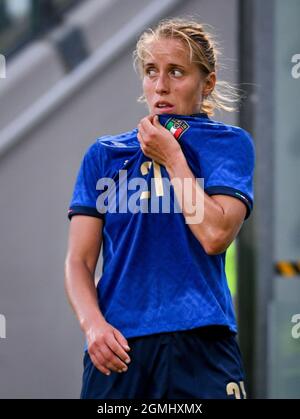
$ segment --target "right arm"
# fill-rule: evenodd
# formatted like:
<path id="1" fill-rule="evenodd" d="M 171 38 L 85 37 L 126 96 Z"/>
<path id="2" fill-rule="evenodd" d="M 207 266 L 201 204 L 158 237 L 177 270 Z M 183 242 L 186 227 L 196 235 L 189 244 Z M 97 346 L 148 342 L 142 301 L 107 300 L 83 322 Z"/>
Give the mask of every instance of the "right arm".
<path id="1" fill-rule="evenodd" d="M 92 361 L 97 368 L 103 373 L 108 375 L 111 370 L 119 372 L 127 368 L 125 360 L 130 359 L 127 353 L 124 349 L 129 350 L 128 343 L 125 337 L 115 328 L 106 321 L 99 308 L 97 300 L 97 294 L 94 279 L 95 271 L 102 243 L 102 235 L 103 221 L 98 218 L 82 215 L 77 215 L 72 217 L 70 224 L 68 249 L 65 264 L 65 288 L 70 303 L 79 321 L 81 328 L 85 334 L 88 344 L 88 351 Z"/>

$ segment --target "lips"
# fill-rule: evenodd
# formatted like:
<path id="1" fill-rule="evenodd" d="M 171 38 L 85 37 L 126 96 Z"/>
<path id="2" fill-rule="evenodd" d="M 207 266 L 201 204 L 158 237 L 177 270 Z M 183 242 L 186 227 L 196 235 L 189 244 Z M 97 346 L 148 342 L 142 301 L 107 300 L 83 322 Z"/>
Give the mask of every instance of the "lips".
<path id="1" fill-rule="evenodd" d="M 167 112 L 171 111 L 174 107 L 175 106 L 170 103 L 165 101 L 159 101 L 155 103 L 155 108 L 160 111 L 165 111 Z"/>

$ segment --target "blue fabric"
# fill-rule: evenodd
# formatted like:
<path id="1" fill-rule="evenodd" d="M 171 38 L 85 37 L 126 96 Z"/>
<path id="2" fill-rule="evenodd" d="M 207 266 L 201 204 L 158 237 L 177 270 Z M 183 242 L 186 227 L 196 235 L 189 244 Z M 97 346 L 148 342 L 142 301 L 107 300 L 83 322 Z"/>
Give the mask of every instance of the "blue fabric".
<path id="1" fill-rule="evenodd" d="M 236 332 L 236 324 L 231 297 L 225 274 L 225 252 L 217 255 L 208 255 L 188 227 L 182 214 L 173 209 L 170 214 L 162 211 L 163 196 L 157 197 L 155 186 L 151 192 L 151 199 L 137 199 L 137 188 L 127 192 L 127 197 L 119 186 L 124 180 L 119 171 L 126 170 L 127 179 L 144 178 L 150 191 L 154 170 L 153 165 L 142 175 L 141 164 L 152 161 L 142 153 L 135 130 L 120 135 L 102 137 L 89 147 L 81 164 L 69 210 L 69 218 L 78 213 L 103 218 L 103 272 L 97 287 L 99 305 L 106 320 L 121 331 L 126 338 L 162 332 L 186 330 L 209 325 L 227 325 L 231 331 Z M 159 115 L 160 122 L 165 125 L 175 118 L 175 126 L 183 128 L 178 140 L 194 175 L 199 178 L 204 178 L 204 189 L 209 194 L 224 194 L 234 196 L 246 205 L 248 219 L 253 206 L 253 194 L 254 148 L 250 135 L 242 129 L 215 121 L 202 114 L 192 116 L 170 115 Z M 116 212 L 105 212 L 105 205 L 110 202 L 110 210 L 115 206 L 110 199 L 112 188 L 104 188 L 97 180 L 111 177 L 117 184 Z M 121 212 L 132 197 L 145 211 L 154 202 L 158 203 L 159 212 Z M 170 179 L 164 166 L 159 166 L 162 178 Z M 174 204 L 174 194 L 171 188 L 168 198 Z"/>
<path id="2" fill-rule="evenodd" d="M 88 353 L 84 354 L 84 367 L 81 399 L 220 399 L 245 398 L 243 382 L 244 376 L 240 353 L 235 336 L 223 330 L 216 330 L 216 327 L 211 326 L 206 328 L 196 328 L 189 331 L 171 332 L 127 339 L 131 349 L 129 353 L 131 359 L 127 371 L 121 373 L 113 372 L 107 377 L 94 366 Z"/>

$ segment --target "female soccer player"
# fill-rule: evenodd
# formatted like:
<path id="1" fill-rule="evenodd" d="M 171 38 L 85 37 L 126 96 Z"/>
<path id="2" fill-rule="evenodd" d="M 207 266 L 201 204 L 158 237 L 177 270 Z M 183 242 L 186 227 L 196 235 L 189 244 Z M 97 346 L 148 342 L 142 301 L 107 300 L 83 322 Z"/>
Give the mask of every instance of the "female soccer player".
<path id="1" fill-rule="evenodd" d="M 156 29 L 144 32 L 137 43 L 135 58 L 142 77 L 144 97 L 150 113 L 140 121 L 137 128 L 119 135 L 101 137 L 89 147 L 82 161 L 69 210 L 70 225 L 69 244 L 66 260 L 66 288 L 68 296 L 86 338 L 81 398 L 245 398 L 244 377 L 236 335 L 237 331 L 232 302 L 225 275 L 225 252 L 237 235 L 245 219 L 249 217 L 253 204 L 254 149 L 251 137 L 241 128 L 224 124 L 211 119 L 215 108 L 229 109 L 225 99 L 234 100 L 218 93 L 216 73 L 216 53 L 212 40 L 198 22 L 179 19 L 161 21 Z M 103 240 L 103 272 L 95 288 L 94 275 Z"/>

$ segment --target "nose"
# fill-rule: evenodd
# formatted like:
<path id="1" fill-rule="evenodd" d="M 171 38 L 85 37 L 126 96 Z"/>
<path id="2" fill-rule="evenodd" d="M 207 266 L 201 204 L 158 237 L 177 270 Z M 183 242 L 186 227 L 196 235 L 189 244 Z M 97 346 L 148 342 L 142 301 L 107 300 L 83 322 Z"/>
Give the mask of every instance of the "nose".
<path id="1" fill-rule="evenodd" d="M 160 74 L 157 79 L 155 89 L 157 94 L 168 93 L 169 91 L 169 83 L 166 75 L 162 74 Z"/>

